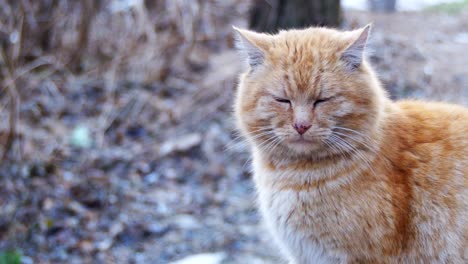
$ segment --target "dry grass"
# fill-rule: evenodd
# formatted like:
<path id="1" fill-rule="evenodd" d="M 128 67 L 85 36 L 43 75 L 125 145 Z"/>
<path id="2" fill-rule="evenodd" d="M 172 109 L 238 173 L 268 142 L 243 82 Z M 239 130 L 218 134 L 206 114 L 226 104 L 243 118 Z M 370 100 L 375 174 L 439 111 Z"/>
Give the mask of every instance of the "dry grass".
<path id="1" fill-rule="evenodd" d="M 207 68 L 209 55 L 215 50 L 219 50 L 230 44 L 229 36 L 224 33 L 228 22 L 247 9 L 246 1 L 186 1 L 182 0 L 170 1 L 115 1 L 109 0 L 93 1 L 89 0 L 71 1 L 16 1 L 0 0 L 0 29 L 2 49 L 0 78 L 1 90 L 1 117 L 10 119 L 8 126 L 4 123 L 0 126 L 5 138 L 1 138 L 5 155 L 10 151 L 14 159 L 21 159 L 21 148 L 15 141 L 29 131 L 18 131 L 20 102 L 28 100 L 33 93 L 49 93 L 51 100 L 62 100 L 65 94 L 69 93 L 84 83 L 100 82 L 104 84 L 106 96 L 110 100 L 102 113 L 102 120 L 112 119 L 116 114 L 116 88 L 123 83 L 136 83 L 143 85 L 167 84 L 177 86 L 185 86 L 181 90 L 195 90 L 199 81 L 193 73 Z M 154 98 L 150 103 L 159 110 L 165 109 L 164 103 L 157 103 L 159 98 Z M 232 11 L 225 16 L 228 8 Z"/>

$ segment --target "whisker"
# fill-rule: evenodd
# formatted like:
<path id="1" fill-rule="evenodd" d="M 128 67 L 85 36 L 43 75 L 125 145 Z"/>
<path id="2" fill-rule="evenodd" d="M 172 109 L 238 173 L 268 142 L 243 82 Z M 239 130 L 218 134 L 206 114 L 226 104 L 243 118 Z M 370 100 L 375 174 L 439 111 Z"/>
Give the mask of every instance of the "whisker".
<path id="1" fill-rule="evenodd" d="M 265 148 L 265 152 L 270 153 L 271 153 L 271 151 L 275 149 L 277 145 L 278 146 L 282 141 L 283 140 L 279 137 L 276 137 L 276 140 L 275 140 L 266 147 Z"/>
<path id="2" fill-rule="evenodd" d="M 364 146 L 369 150 L 375 152 L 375 151 L 374 147 L 371 146 L 364 141 L 360 139 L 353 136 L 338 132 L 334 131 L 333 134 L 334 134 L 346 137 L 358 143 L 363 145 Z"/>
<path id="3" fill-rule="evenodd" d="M 267 145 L 272 141 L 276 139 L 275 135 L 274 137 L 271 137 L 267 139 L 257 146 L 259 149 L 265 147 Z"/>
<path id="4" fill-rule="evenodd" d="M 272 134 L 275 134 L 271 131 L 265 131 L 254 135 L 249 138 L 245 137 L 241 137 L 226 144 L 224 151 L 227 151 L 239 146 L 247 142 L 248 142 L 249 139 L 255 139 Z"/>
<path id="5" fill-rule="evenodd" d="M 367 168 L 372 171 L 372 172 L 374 175 L 376 174 L 373 168 L 372 167 L 372 161 L 368 158 L 362 153 L 362 150 L 357 149 L 357 148 L 344 139 L 340 137 L 337 135 L 332 134 L 332 138 L 333 136 L 336 140 L 338 142 L 349 149 L 349 150 L 367 165 L 366 168 Z"/>
<path id="6" fill-rule="evenodd" d="M 336 152 L 336 154 L 343 154 L 340 149 L 336 148 L 333 143 L 329 141 L 326 139 L 321 141 L 326 144 L 328 147 L 332 149 L 332 151 Z"/>
<path id="7" fill-rule="evenodd" d="M 351 132 L 364 138 L 362 139 L 347 134 L 336 132 L 338 131 L 333 131 L 333 133 L 346 137 L 365 146 L 366 148 L 374 154 L 379 156 L 387 160 L 390 160 L 385 156 L 385 152 L 379 151 L 379 147 L 375 144 L 375 139 L 372 139 L 365 135 L 364 134 L 352 129 L 337 126 L 336 128 Z M 388 168 L 388 164 L 384 163 L 383 165 Z M 370 142 L 365 142 L 363 139 L 366 139 Z M 373 142 L 375 146 L 372 145 Z"/>
<path id="8" fill-rule="evenodd" d="M 336 136 L 332 135 L 330 135 L 329 140 L 331 140 L 330 143 L 338 150 L 338 154 L 341 154 L 347 157 L 351 158 L 349 153 L 348 153 L 343 145 L 338 139 Z"/>
<path id="9" fill-rule="evenodd" d="M 336 129 L 340 129 L 346 131 L 351 132 L 364 138 L 367 140 L 372 141 L 372 140 L 369 136 L 362 133 L 358 131 L 352 129 L 339 126 L 336 126 L 331 130 Z M 337 131 L 332 131 L 335 132 Z"/>

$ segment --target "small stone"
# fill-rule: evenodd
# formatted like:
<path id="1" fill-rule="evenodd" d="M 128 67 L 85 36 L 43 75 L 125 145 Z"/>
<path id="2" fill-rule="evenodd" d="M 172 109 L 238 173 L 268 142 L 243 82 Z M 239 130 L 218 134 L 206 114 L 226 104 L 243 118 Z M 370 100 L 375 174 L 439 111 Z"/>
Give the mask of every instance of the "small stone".
<path id="1" fill-rule="evenodd" d="M 173 222 L 175 225 L 182 229 L 195 229 L 200 227 L 200 224 L 198 220 L 194 217 L 190 215 L 186 214 L 182 214 L 174 217 Z"/>
<path id="2" fill-rule="evenodd" d="M 164 234 L 168 231 L 169 231 L 169 227 L 168 225 L 160 224 L 156 222 L 150 224 L 146 227 L 147 231 L 158 236 L 160 236 Z"/>
<path id="3" fill-rule="evenodd" d="M 112 237 L 114 237 L 121 233 L 124 229 L 124 227 L 122 223 L 121 222 L 117 222 L 115 223 L 110 227 L 109 232 Z"/>
<path id="4" fill-rule="evenodd" d="M 55 204 L 53 200 L 49 198 L 46 198 L 43 202 L 43 210 L 47 210 L 45 211 L 52 209 L 54 205 Z"/>
<path id="5" fill-rule="evenodd" d="M 96 248 L 101 251 L 105 251 L 109 249 L 112 245 L 113 244 L 113 240 L 109 238 L 105 239 L 101 241 L 96 243 Z"/>
<path id="6" fill-rule="evenodd" d="M 28 256 L 22 255 L 21 258 L 21 263 L 24 264 L 34 264 L 34 262 L 32 258 Z"/>
<path id="7" fill-rule="evenodd" d="M 147 261 L 145 261 L 145 255 L 141 253 L 136 253 L 134 257 L 135 264 L 136 263 L 147 263 Z"/>
<path id="8" fill-rule="evenodd" d="M 68 182 L 73 180 L 74 176 L 74 174 L 72 172 L 66 171 L 64 172 L 63 173 L 63 177 L 65 181 L 69 181 Z"/>
<path id="9" fill-rule="evenodd" d="M 157 182 L 160 178 L 160 175 L 158 173 L 154 172 L 150 173 L 143 177 L 145 178 L 144 179 L 145 183 L 149 184 L 153 184 Z"/>
<path id="10" fill-rule="evenodd" d="M 166 142 L 160 147 L 160 151 L 159 151 L 161 156 L 165 156 L 176 152 L 183 152 L 187 151 L 201 143 L 202 137 L 200 134 L 196 133 L 192 133 Z"/>
<path id="11" fill-rule="evenodd" d="M 160 215 L 164 216 L 168 215 L 172 213 L 172 211 L 168 205 L 164 203 L 158 203 L 156 207 L 156 212 Z"/>
<path id="12" fill-rule="evenodd" d="M 225 253 L 221 252 L 216 252 L 218 253 L 205 253 L 193 255 L 171 263 L 169 264 L 220 264 L 224 260 L 226 256 Z"/>
<path id="13" fill-rule="evenodd" d="M 167 179 L 176 180 L 178 179 L 180 174 L 178 174 L 176 170 L 173 168 L 168 168 L 165 172 L 164 174 Z"/>
<path id="14" fill-rule="evenodd" d="M 461 32 L 463 33 L 459 33 L 455 36 L 454 40 L 456 43 L 463 44 L 468 44 L 468 32 Z"/>
<path id="15" fill-rule="evenodd" d="M 72 201 L 68 203 L 67 207 L 74 212 L 79 215 L 82 215 L 88 212 L 88 210 L 80 203 L 76 201 Z"/>
<path id="16" fill-rule="evenodd" d="M 92 143 L 89 129 L 85 126 L 79 125 L 81 126 L 78 126 L 74 129 L 70 138 L 70 142 L 74 147 L 81 148 L 88 148 L 90 147 Z"/>
<path id="17" fill-rule="evenodd" d="M 143 174 L 147 174 L 149 173 L 151 169 L 148 163 L 144 162 L 139 162 L 136 167 L 137 167 L 137 171 Z"/>
<path id="18" fill-rule="evenodd" d="M 80 247 L 82 251 L 90 253 L 93 249 L 93 244 L 91 241 L 87 240 L 84 240 L 79 243 L 79 247 Z"/>

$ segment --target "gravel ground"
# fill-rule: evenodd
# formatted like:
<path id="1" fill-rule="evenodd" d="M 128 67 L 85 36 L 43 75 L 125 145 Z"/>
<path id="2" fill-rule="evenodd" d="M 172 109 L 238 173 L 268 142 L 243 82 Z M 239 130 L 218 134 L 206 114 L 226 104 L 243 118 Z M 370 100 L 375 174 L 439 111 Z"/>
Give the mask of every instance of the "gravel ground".
<path id="1" fill-rule="evenodd" d="M 164 82 L 140 83 L 126 80 L 116 82 L 111 94 L 102 80 L 75 79 L 76 88 L 71 87 L 59 96 L 51 96 L 47 89 L 38 89 L 24 98 L 21 110 L 23 160 L 0 163 L 0 203 L 2 210 L 0 221 L 0 250 L 15 249 L 22 251 L 24 263 L 167 263 L 198 253 L 215 253 L 213 263 L 242 263 L 283 263 L 267 232 L 263 229 L 255 204 L 255 192 L 250 176 L 249 156 L 241 139 L 237 138 L 231 114 L 231 106 L 237 75 L 243 68 L 233 48 L 230 24 L 246 25 L 242 19 L 225 20 L 214 38 L 193 48 L 190 65 L 171 72 Z M 468 15 L 464 13 L 453 15 L 437 13 L 405 13 L 378 15 L 362 12 L 346 12 L 345 27 L 358 27 L 374 21 L 371 60 L 393 98 L 416 97 L 468 104 L 468 59 L 466 55 Z M 196 263 L 210 263 L 206 259 Z M 115 97 L 110 105 L 109 96 Z M 237 7 L 241 13 L 244 7 Z"/>

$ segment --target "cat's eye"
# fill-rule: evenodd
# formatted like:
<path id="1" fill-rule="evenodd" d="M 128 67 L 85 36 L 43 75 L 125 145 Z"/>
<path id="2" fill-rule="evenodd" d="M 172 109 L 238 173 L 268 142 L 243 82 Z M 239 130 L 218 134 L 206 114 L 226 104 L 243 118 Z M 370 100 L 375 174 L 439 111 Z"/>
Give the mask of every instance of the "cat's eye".
<path id="1" fill-rule="evenodd" d="M 329 98 L 325 98 L 317 99 L 314 103 L 314 107 L 318 105 L 319 104 L 323 103 L 330 100 L 331 99 L 333 98 L 331 97 L 327 97 Z"/>
<path id="2" fill-rule="evenodd" d="M 274 99 L 278 102 L 283 103 L 291 104 L 291 101 L 287 99 L 275 97 Z"/>
<path id="3" fill-rule="evenodd" d="M 323 103 L 328 102 L 326 101 L 330 101 L 330 99 L 334 98 L 332 97 L 326 97 L 328 98 L 323 98 L 315 100 L 314 104 L 314 108 L 315 107 L 320 104 Z"/>

